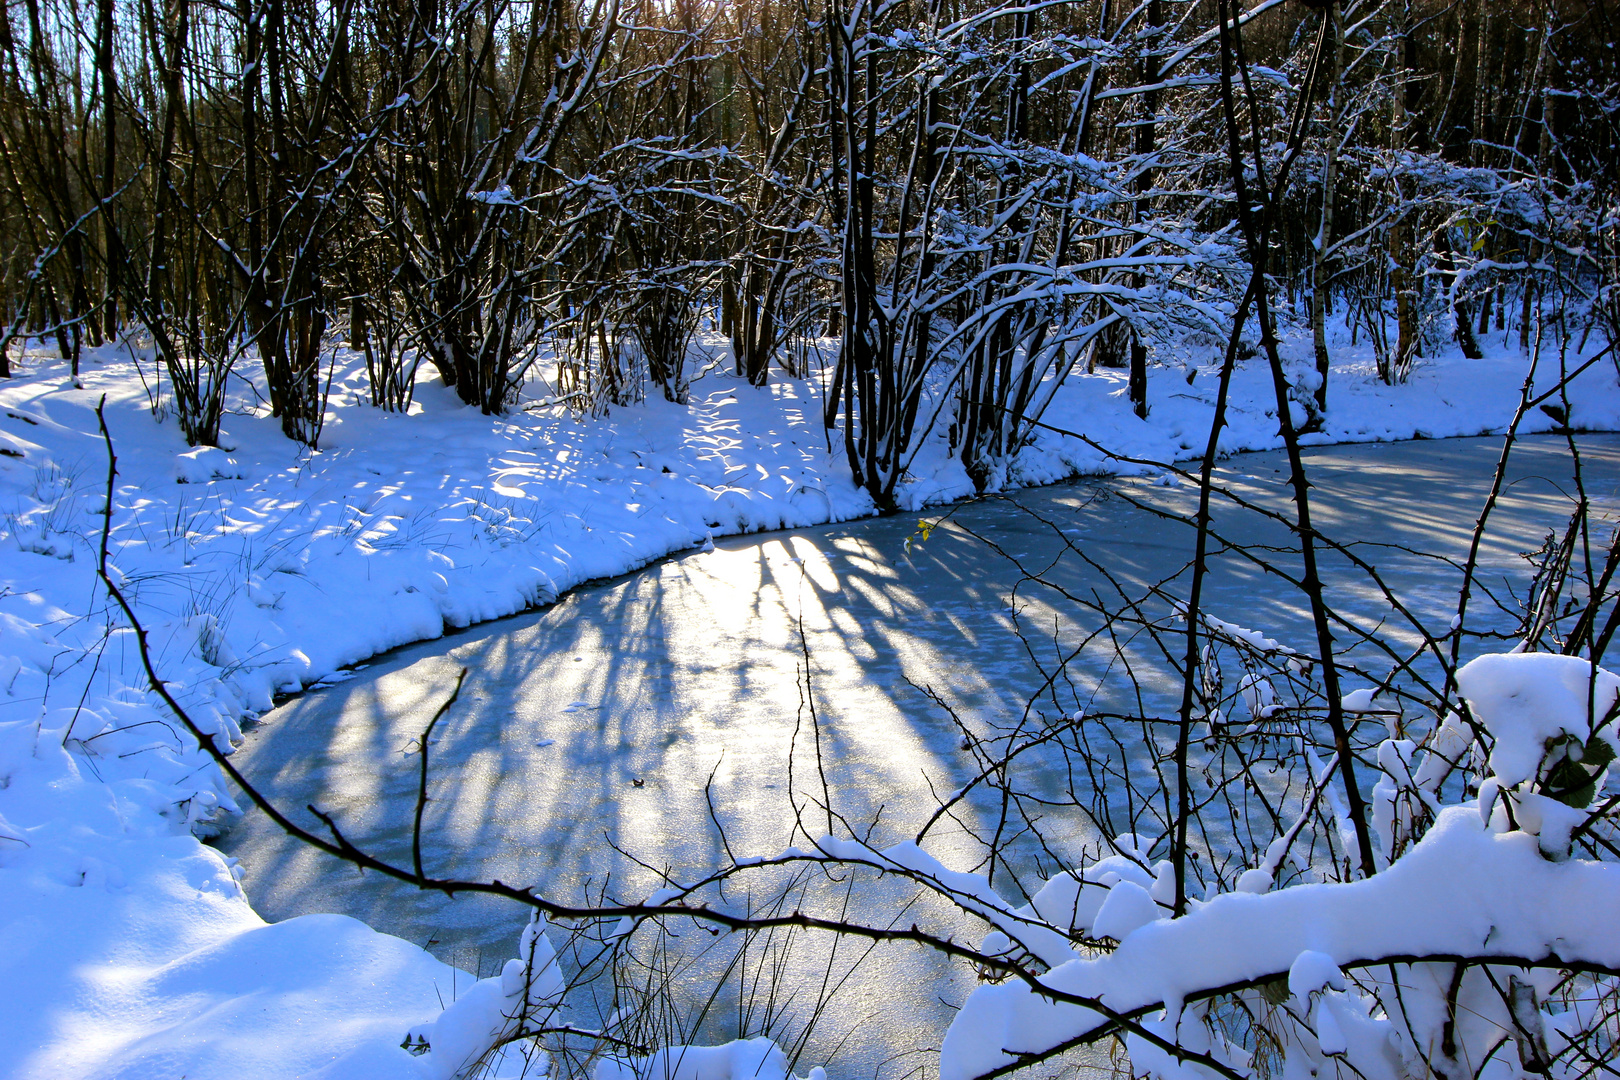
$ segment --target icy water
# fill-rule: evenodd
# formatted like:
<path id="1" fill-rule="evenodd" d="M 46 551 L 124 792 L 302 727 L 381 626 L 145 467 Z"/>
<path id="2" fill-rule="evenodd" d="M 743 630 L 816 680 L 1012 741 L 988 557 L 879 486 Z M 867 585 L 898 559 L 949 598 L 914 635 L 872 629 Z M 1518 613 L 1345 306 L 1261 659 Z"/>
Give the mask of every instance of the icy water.
<path id="1" fill-rule="evenodd" d="M 408 863 L 420 731 L 466 666 L 466 687 L 436 731 L 423 848 L 430 874 L 532 885 L 562 901 L 606 889 L 625 900 L 642 898 L 660 883 L 627 856 L 688 880 L 727 858 L 709 797 L 735 856 L 774 854 L 793 841 L 788 762 L 796 726 L 795 799 L 817 790 L 801 672 L 808 656 L 825 775 L 838 811 L 884 843 L 906 838 L 975 768 L 956 725 L 924 690 L 937 694 L 974 730 L 1018 719 L 1054 656 L 1099 620 L 1023 579 L 1013 558 L 1079 595 L 1115 587 L 1074 557 L 1051 565 L 1068 541 L 1131 593 L 1180 573 L 1191 554 L 1192 531 L 1130 503 L 1190 513 L 1192 490 L 1144 478 L 1072 482 L 957 507 L 922 541 L 916 514 L 732 539 L 572 593 L 554 606 L 389 653 L 345 682 L 291 700 L 256 724 L 236 760 L 283 807 L 320 806 L 359 844 Z M 1454 566 L 1416 552 L 1462 560 L 1501 447 L 1498 439 L 1469 439 L 1317 448 L 1308 452 L 1316 527 L 1356 549 L 1438 634 L 1448 624 L 1460 577 Z M 254 811 L 219 846 L 242 859 L 255 908 L 272 921 L 310 912 L 344 912 L 487 975 L 512 953 L 525 912 L 504 900 L 430 895 L 342 866 L 291 841 Z M 903 1077 L 924 1066 L 972 977 L 902 949 L 878 948 L 836 994 L 806 1041 L 798 1072 L 829 1059 L 833 1077 Z M 1482 577 L 1495 588 L 1524 579 L 1522 553 L 1568 522 L 1573 492 L 1563 439 L 1522 441 L 1482 554 Z M 1304 600 L 1242 558 L 1218 558 L 1204 601 L 1210 614 L 1310 648 Z M 1254 502 L 1291 514 L 1280 452 L 1227 459 L 1217 479 Z M 1600 507 L 1613 506 L 1620 481 L 1620 437 L 1582 436 L 1588 493 Z M 1371 624 L 1391 614 L 1383 599 L 1331 557 L 1326 572 L 1334 603 Z M 1247 543 L 1287 546 L 1285 527 L 1223 508 L 1215 527 Z M 773 1030 L 787 1042 L 804 1030 L 813 1000 L 807 991 L 786 1004 Z M 966 869 L 979 855 L 962 833 L 937 833 L 934 852 Z M 1079 817 L 1052 813 L 1044 824 L 1059 845 L 1094 841 Z M 1169 709 L 1170 681 L 1147 666 L 1140 671 L 1149 708 Z M 736 1035 L 738 1006 L 731 999 L 701 1027 L 709 1039 Z M 795 955 L 788 984 L 819 981 L 811 950 Z M 1071 674 L 1080 691 L 1101 673 L 1089 659 Z M 1185 594 L 1186 575 L 1166 587 Z"/>

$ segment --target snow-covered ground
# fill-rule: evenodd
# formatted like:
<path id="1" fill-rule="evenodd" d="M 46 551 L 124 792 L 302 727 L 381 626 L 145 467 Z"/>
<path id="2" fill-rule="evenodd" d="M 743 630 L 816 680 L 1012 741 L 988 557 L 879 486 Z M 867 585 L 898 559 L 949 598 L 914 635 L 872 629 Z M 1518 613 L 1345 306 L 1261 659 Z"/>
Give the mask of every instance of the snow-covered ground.
<path id="1" fill-rule="evenodd" d="M 335 915 L 264 924 L 225 858 L 195 838 L 233 804 L 214 766 L 166 720 L 146 687 L 131 635 L 113 616 L 95 571 L 108 464 L 94 409 L 102 397 L 119 464 L 112 508 L 111 561 L 151 634 L 159 668 L 184 704 L 226 743 L 280 691 L 296 691 L 389 648 L 546 602 L 584 580 L 621 573 L 719 534 L 842 521 L 873 512 L 821 425 L 818 383 L 778 378 L 756 390 L 715 365 L 694 384 L 687 407 L 656 400 L 591 419 L 540 406 L 488 419 L 425 378 L 409 416 L 383 413 L 364 404 L 364 366 L 341 354 L 319 453 L 286 441 L 245 381 L 236 387 L 219 448 L 187 451 L 175 421 L 154 421 L 142 372 L 121 351 L 86 360 L 78 389 L 59 360 L 29 355 L 0 392 L 0 1076 L 26 1077 L 413 1077 L 443 1066 L 399 1048 L 407 1029 L 432 1021 L 469 981 L 416 947 Z M 1332 376 L 1324 443 L 1498 432 L 1512 416 L 1528 364 L 1511 348 L 1480 362 L 1449 355 L 1422 364 L 1406 387 L 1384 388 L 1350 349 Z M 1123 372 L 1071 376 L 1044 419 L 1127 456 L 1165 460 L 1202 451 L 1215 389 L 1213 346 L 1200 373 L 1154 368 L 1149 420 L 1137 420 L 1125 402 Z M 1269 373 L 1252 360 L 1237 374 L 1223 451 L 1278 446 Z M 1082 441 L 1043 432 L 1010 471 L 1015 484 L 1128 469 Z M 927 441 L 900 496 L 912 508 L 972 493 L 940 431 Z M 1620 386 L 1607 359 L 1584 374 L 1569 395 L 1575 427 L 1620 430 Z M 1533 409 L 1522 430 L 1552 429 L 1555 420 Z"/>

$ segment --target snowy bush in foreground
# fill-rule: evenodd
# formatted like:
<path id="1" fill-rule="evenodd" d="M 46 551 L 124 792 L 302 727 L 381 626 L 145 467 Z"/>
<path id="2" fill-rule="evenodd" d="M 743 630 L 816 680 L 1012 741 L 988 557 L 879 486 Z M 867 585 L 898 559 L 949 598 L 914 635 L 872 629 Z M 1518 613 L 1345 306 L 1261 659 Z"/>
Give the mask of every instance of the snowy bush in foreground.
<path id="1" fill-rule="evenodd" d="M 682 1046 L 661 1049 L 649 1058 L 603 1059 L 594 1072 L 595 1080 L 793 1080 L 786 1054 L 768 1039 L 755 1038 L 712 1047 Z M 818 1066 L 811 1069 L 807 1080 L 825 1080 L 825 1070 Z"/>
<path id="2" fill-rule="evenodd" d="M 433 1021 L 410 1030 L 405 1041 L 406 1049 L 426 1054 L 423 1062 L 428 1080 L 453 1080 L 475 1070 L 486 1071 L 494 1078 L 524 1074 L 530 1067 L 531 1047 L 514 1045 L 551 1026 L 566 986 L 553 949 L 545 933 L 546 922 L 536 912 L 520 938 L 519 957 L 507 961 L 498 976 L 478 981 Z"/>
<path id="3" fill-rule="evenodd" d="M 1570 833 L 1601 824 L 1614 799 L 1589 810 L 1594 789 L 1601 792 L 1615 745 L 1618 678 L 1576 657 L 1540 654 L 1485 655 L 1463 668 L 1457 679 L 1483 737 L 1475 740 L 1454 716 L 1408 770 L 1409 743 L 1384 742 L 1382 790 L 1414 792 L 1435 818 L 1420 840 L 1381 873 L 1360 881 L 1295 885 L 1275 892 L 1246 874 L 1235 891 L 1192 904 L 1185 917 L 1168 919 L 1165 863 L 1156 877 L 1117 855 L 1048 882 L 1022 914 L 1086 940 L 1117 939 L 1102 955 L 1075 955 L 1029 983 L 1015 981 L 979 988 L 964 1007 L 943 1045 L 941 1080 L 971 1080 L 1138 1016 L 1142 1031 L 1125 1035 L 1134 1074 L 1172 1080 L 1231 1074 L 1384 1078 L 1616 1075 L 1620 954 L 1620 866 L 1570 857 Z M 1477 798 L 1441 804 L 1442 780 L 1470 754 L 1490 761 Z M 1571 765 L 1583 773 L 1578 806 L 1559 798 Z"/>

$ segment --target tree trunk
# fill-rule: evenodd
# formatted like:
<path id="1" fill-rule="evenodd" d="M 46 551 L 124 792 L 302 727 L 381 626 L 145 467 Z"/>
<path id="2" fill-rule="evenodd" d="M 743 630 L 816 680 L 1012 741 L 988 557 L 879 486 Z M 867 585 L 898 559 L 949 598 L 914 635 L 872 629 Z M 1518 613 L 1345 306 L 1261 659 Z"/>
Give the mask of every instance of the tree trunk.
<path id="1" fill-rule="evenodd" d="M 1147 348 L 1133 327 L 1130 337 L 1128 386 L 1128 396 L 1137 417 L 1146 419 L 1149 413 L 1147 397 Z M 1151 86 L 1158 82 L 1157 39 L 1162 23 L 1161 0 L 1148 0 L 1144 32 L 1148 37 L 1148 46 L 1143 58 L 1140 74 L 1143 82 Z M 1160 95 L 1158 89 L 1151 89 L 1142 95 L 1144 116 L 1136 131 L 1136 154 L 1144 161 L 1150 160 L 1156 149 L 1156 118 Z M 1145 165 L 1137 177 L 1137 199 L 1132 203 L 1133 220 L 1139 225 L 1148 215 L 1148 195 L 1153 185 L 1154 169 Z M 1141 289 L 1146 283 L 1145 275 L 1138 273 L 1134 279 L 1135 288 Z"/>
<path id="2" fill-rule="evenodd" d="M 1316 408 L 1320 414 L 1327 411 L 1328 380 L 1331 360 L 1326 341 L 1326 321 L 1330 283 L 1328 252 L 1334 229 L 1334 209 L 1338 152 L 1344 104 L 1342 83 L 1341 40 L 1342 32 L 1338 0 L 1331 0 L 1322 16 L 1327 21 L 1329 77 L 1328 125 L 1321 197 L 1322 201 L 1319 231 L 1314 245 L 1312 275 L 1312 327 L 1318 384 L 1315 394 Z"/>
<path id="3" fill-rule="evenodd" d="M 110 200 L 116 189 L 116 158 L 117 154 L 115 101 L 116 83 L 114 55 L 115 19 L 114 0 L 98 0 L 97 52 L 96 61 L 101 83 L 103 135 L 102 200 Z M 115 339 L 119 329 L 119 292 L 123 255 L 117 232 L 111 219 L 112 205 L 104 201 L 101 210 L 101 228 L 104 239 L 105 276 L 102 320 L 104 337 Z"/>
<path id="4" fill-rule="evenodd" d="M 1398 178 L 1394 182 L 1397 219 L 1389 231 L 1390 285 L 1395 297 L 1398 332 L 1397 345 L 1388 370 L 1383 373 L 1385 384 L 1403 383 L 1417 353 L 1419 332 L 1416 291 L 1413 279 L 1414 256 L 1410 212 L 1399 203 L 1405 198 Z M 1400 78 L 1393 95 L 1392 139 L 1397 153 L 1407 150 L 1410 137 L 1407 98 L 1410 82 L 1408 52 L 1410 48 L 1409 25 L 1403 20 L 1398 36 L 1398 54 L 1400 58 Z"/>

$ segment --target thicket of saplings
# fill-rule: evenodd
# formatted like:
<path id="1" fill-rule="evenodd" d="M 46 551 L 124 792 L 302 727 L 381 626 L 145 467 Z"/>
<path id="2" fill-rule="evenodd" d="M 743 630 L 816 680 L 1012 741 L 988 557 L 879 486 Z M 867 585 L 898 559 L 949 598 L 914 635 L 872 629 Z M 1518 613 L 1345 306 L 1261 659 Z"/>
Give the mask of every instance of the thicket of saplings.
<path id="1" fill-rule="evenodd" d="M 1177 342 L 1223 340 L 1260 256 L 1282 320 L 1312 327 L 1320 378 L 1300 373 L 1295 396 L 1313 424 L 1329 406 L 1327 323 L 1345 319 L 1388 383 L 1402 382 L 1416 357 L 1454 337 L 1473 355 L 1489 332 L 1528 342 L 1552 318 L 1561 344 L 1616 330 L 1616 25 L 1609 0 L 1496 3 L 1485 0 L 1265 0 L 1244 12 L 1240 81 L 1260 187 L 1291 146 L 1296 155 L 1264 253 L 1250 248 L 1222 125 L 1215 0 L 1044 0 L 1038 3 L 635 0 L 331 3 L 302 0 L 6 0 L 0 17 L 0 374 L 20 337 L 40 338 L 77 364 L 83 350 L 122 337 L 154 366 L 154 407 L 174 415 L 192 444 L 216 440 L 231 374 L 251 377 L 290 438 L 316 445 L 335 348 L 363 351 L 377 408 L 405 409 L 422 366 L 488 414 L 510 409 L 525 382 L 544 378 L 549 399 L 592 413 L 658 393 L 684 401 L 693 333 L 711 317 L 729 337 L 737 371 L 756 384 L 824 356 L 824 410 L 857 480 L 885 507 L 924 433 L 943 426 L 976 484 L 990 486 L 1075 365 L 1125 367 L 1138 413 L 1150 409 L 1149 362 Z"/>

